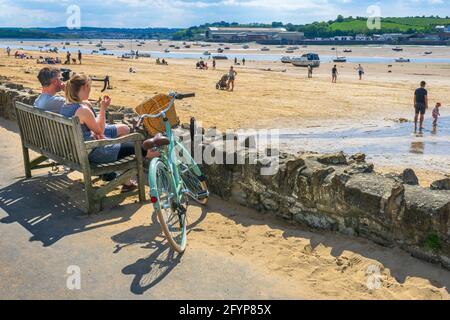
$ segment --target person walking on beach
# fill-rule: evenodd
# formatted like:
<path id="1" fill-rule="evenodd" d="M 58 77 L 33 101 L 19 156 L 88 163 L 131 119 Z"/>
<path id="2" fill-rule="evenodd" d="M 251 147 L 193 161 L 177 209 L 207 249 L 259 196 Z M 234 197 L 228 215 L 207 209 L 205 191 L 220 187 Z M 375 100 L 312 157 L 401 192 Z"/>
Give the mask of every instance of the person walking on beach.
<path id="1" fill-rule="evenodd" d="M 231 66 L 228 74 L 228 78 L 229 78 L 228 82 L 227 87 L 228 90 L 233 91 L 234 89 L 234 84 L 235 78 L 237 74 L 238 73 L 234 70 L 233 66 Z M 231 90 L 230 88 L 231 86 Z"/>
<path id="2" fill-rule="evenodd" d="M 359 79 L 360 80 L 362 80 L 362 76 L 364 75 L 364 70 L 362 66 L 361 65 L 360 63 L 359 66 L 355 69 L 358 71 Z"/>
<path id="3" fill-rule="evenodd" d="M 244 57 L 242 60 L 242 65 L 245 66 L 245 63 L 246 61 Z"/>
<path id="4" fill-rule="evenodd" d="M 441 107 L 441 103 L 439 102 L 437 102 L 435 107 L 432 112 L 433 123 L 433 127 L 435 127 L 437 126 L 437 122 L 438 118 L 440 115 L 439 108 Z"/>
<path id="5" fill-rule="evenodd" d="M 337 76 L 338 74 L 337 65 L 333 65 L 335 66 L 332 69 L 332 83 L 337 83 Z"/>
<path id="6" fill-rule="evenodd" d="M 65 64 L 70 64 L 71 54 L 69 51 L 67 51 Z"/>
<path id="7" fill-rule="evenodd" d="M 9 46 L 6 48 L 6 51 L 9 58 L 10 56 L 10 54 L 11 50 Z"/>
<path id="8" fill-rule="evenodd" d="M 79 63 L 81 66 L 82 62 L 82 54 L 80 50 L 78 50 L 78 57 Z"/>
<path id="9" fill-rule="evenodd" d="M 234 62 L 235 65 L 237 65 L 237 57 L 235 57 Z"/>
<path id="10" fill-rule="evenodd" d="M 415 132 L 417 132 L 417 124 L 420 113 L 420 131 L 421 133 L 424 128 L 423 127 L 424 116 L 426 112 L 426 109 L 428 109 L 428 93 L 426 89 L 425 88 L 426 84 L 425 80 L 420 83 L 420 88 L 419 88 L 415 90 L 414 99 L 415 116 L 414 120 L 415 126 Z"/>
<path id="11" fill-rule="evenodd" d="M 308 78 L 312 78 L 313 74 L 313 68 L 311 64 L 309 64 L 308 67 Z"/>
<path id="12" fill-rule="evenodd" d="M 216 61 L 214 58 L 212 64 L 213 70 L 217 69 L 216 68 Z"/>

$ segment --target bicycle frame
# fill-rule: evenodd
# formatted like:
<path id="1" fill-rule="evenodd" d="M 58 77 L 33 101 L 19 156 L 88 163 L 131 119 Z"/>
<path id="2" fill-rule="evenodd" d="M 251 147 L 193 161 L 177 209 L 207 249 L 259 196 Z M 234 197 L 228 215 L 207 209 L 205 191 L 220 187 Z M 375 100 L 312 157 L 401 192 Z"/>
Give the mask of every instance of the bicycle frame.
<path id="1" fill-rule="evenodd" d="M 177 166 L 173 158 L 175 155 L 175 148 L 177 144 L 169 121 L 164 113 L 162 113 L 166 134 L 169 139 L 170 143 L 167 147 L 167 155 L 165 150 L 161 148 L 161 157 L 155 158 L 151 161 L 149 173 L 156 169 L 156 166 L 159 161 L 162 161 L 165 165 L 170 174 L 171 180 L 173 181 L 170 181 L 175 188 L 175 195 L 177 203 L 181 203 L 181 197 L 184 192 L 183 188 L 184 184 L 182 180 Z M 150 197 L 158 197 L 157 191 L 155 187 L 156 185 L 156 181 L 149 181 L 150 189 Z M 159 201 L 157 201 L 154 205 L 156 209 L 161 209 Z M 169 105 L 173 105 L 175 99 L 173 98 Z M 152 179 L 151 175 L 149 175 L 149 179 Z"/>

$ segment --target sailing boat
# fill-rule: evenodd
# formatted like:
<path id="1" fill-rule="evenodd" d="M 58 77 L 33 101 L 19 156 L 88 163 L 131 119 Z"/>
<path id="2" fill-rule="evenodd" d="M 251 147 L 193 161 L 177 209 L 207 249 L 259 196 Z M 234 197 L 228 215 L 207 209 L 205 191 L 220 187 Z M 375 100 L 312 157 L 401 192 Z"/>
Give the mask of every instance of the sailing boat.
<path id="1" fill-rule="evenodd" d="M 338 51 L 336 48 L 336 57 L 333 61 L 333 62 L 338 63 L 343 63 L 347 62 L 347 61 L 346 57 L 342 56 L 338 56 Z"/>

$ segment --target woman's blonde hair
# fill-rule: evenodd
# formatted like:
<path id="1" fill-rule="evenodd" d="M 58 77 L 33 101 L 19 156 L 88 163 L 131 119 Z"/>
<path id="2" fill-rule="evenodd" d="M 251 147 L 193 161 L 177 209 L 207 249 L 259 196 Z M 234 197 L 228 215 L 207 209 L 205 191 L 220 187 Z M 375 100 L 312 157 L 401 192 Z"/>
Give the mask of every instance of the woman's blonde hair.
<path id="1" fill-rule="evenodd" d="M 79 96 L 79 93 L 82 87 L 83 86 L 91 82 L 91 79 L 87 76 L 83 74 L 73 74 L 69 81 L 65 84 L 65 93 L 66 103 L 81 103 L 82 101 Z"/>

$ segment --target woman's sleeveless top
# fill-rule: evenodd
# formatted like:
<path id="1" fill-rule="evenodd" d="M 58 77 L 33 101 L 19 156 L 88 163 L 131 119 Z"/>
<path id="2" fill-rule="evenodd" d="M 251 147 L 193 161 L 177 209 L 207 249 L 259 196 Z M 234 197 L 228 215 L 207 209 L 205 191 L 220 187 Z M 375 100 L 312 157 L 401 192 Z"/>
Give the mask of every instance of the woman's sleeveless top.
<path id="1" fill-rule="evenodd" d="M 89 154 L 89 158 L 90 162 L 97 163 L 106 163 L 113 162 L 117 160 L 120 149 L 120 144 L 112 144 L 114 145 L 103 146 L 105 147 L 94 148 Z M 61 109 L 61 115 L 70 118 L 74 116 L 76 112 L 82 105 L 78 103 L 73 103 L 71 104 L 65 104 Z M 81 125 L 84 141 L 89 141 L 93 140 L 92 131 L 84 124 Z"/>

